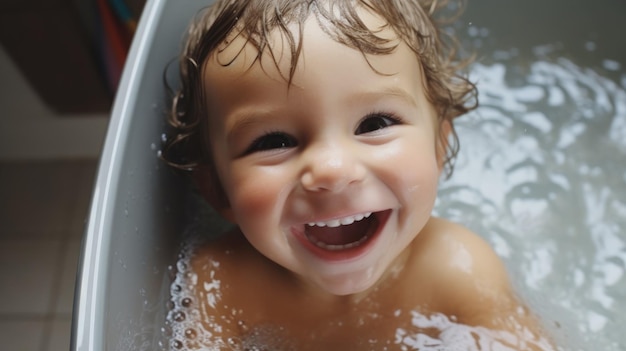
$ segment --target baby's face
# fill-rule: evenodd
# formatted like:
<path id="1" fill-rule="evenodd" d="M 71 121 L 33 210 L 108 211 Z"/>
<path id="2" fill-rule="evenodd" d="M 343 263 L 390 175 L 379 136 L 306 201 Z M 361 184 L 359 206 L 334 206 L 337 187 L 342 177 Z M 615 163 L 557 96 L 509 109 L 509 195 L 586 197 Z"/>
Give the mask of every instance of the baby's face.
<path id="1" fill-rule="evenodd" d="M 322 31 L 313 19 L 305 26 L 303 51 L 291 87 L 284 81 L 290 66 L 289 50 L 282 50 L 278 33 L 273 42 L 274 54 L 280 61 L 277 69 L 268 53 L 264 53 L 262 67 L 258 62 L 251 64 L 256 52 L 240 38 L 234 40 L 225 51 L 212 57 L 207 64 L 204 77 L 210 116 L 210 140 L 219 180 L 228 199 L 228 210 L 251 244 L 261 253 L 307 282 L 335 295 L 353 294 L 369 289 L 407 253 L 409 245 L 430 218 L 440 172 L 436 155 L 436 120 L 434 110 L 425 97 L 420 67 L 415 55 L 406 45 L 401 44 L 393 54 L 367 57 L 377 73 L 368 64 L 361 53 L 335 42 Z M 218 62 L 229 62 L 243 46 L 243 50 L 229 67 Z"/>

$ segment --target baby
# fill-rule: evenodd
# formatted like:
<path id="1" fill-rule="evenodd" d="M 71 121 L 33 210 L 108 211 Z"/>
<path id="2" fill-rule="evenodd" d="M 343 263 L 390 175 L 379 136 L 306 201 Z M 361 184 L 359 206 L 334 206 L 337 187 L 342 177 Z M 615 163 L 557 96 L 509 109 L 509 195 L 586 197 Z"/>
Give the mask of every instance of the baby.
<path id="1" fill-rule="evenodd" d="M 176 165 L 191 170 L 198 189 L 215 210 L 236 225 L 236 229 L 196 249 L 190 265 L 197 278 L 186 304 L 201 323 L 186 340 L 175 340 L 175 346 L 192 349 L 285 350 L 552 350 L 538 323 L 512 292 L 504 266 L 486 242 L 466 228 L 432 216 L 440 175 L 451 173 L 451 162 L 458 149 L 453 120 L 475 107 L 475 86 L 456 72 L 462 67 L 435 24 L 433 13 L 444 5 L 435 0 L 220 0 L 200 14 L 191 26 L 181 60 L 181 88 L 174 99 L 170 121 L 178 134 L 169 140 L 167 156 L 177 155 Z"/>

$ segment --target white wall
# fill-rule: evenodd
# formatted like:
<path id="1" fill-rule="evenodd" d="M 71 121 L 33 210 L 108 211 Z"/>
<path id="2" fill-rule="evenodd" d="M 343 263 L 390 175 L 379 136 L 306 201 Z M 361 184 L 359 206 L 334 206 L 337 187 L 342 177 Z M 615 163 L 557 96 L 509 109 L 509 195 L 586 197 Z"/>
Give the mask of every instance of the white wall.
<path id="1" fill-rule="evenodd" d="M 95 158 L 99 156 L 104 139 L 109 117 L 105 114 L 90 116 L 81 115 L 58 116 L 45 105 L 22 75 L 3 47 L 0 45 L 0 161 L 7 160 L 26 160 L 68 158 Z M 41 64 L 45 64 L 45 56 L 41 56 Z"/>

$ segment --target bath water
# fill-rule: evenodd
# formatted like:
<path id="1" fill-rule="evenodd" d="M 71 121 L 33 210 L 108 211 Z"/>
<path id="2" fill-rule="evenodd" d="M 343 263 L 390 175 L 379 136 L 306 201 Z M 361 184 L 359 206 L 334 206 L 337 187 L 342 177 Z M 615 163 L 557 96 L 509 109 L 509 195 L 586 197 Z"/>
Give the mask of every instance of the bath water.
<path id="1" fill-rule="evenodd" d="M 473 80 L 478 82 L 481 106 L 475 113 L 458 120 L 458 130 L 462 145 L 455 172 L 451 179 L 441 182 L 437 210 L 438 215 L 462 223 L 486 238 L 506 263 L 515 286 L 568 350 L 626 350 L 626 337 L 623 333 L 626 305 L 626 78 L 617 62 L 605 60 L 603 64 L 608 78 L 594 70 L 577 66 L 573 61 L 559 56 L 557 50 L 549 55 L 537 54 L 536 59 L 523 64 L 510 65 L 507 54 L 501 52 L 491 63 L 474 65 L 472 72 Z"/>
<path id="2" fill-rule="evenodd" d="M 472 65 L 471 76 L 479 87 L 481 108 L 457 120 L 457 130 L 462 144 L 453 177 L 441 181 L 435 214 L 463 224 L 485 238 L 505 262 L 515 288 L 551 332 L 562 350 L 593 350 L 616 351 L 626 349 L 626 336 L 622 333 L 626 320 L 626 237 L 626 77 L 617 61 L 604 61 L 601 69 L 591 70 L 557 54 L 545 55 L 546 50 L 537 50 L 534 59 L 511 65 L 517 53 L 513 50 L 497 52 L 491 58 Z M 219 281 L 204 282 L 204 301 L 194 301 L 189 289 L 198 284 L 197 277 L 188 264 L 195 245 L 209 233 L 221 232 L 220 223 L 206 209 L 198 211 L 189 228 L 189 240 L 183 244 L 178 262 L 172 266 L 168 317 L 162 331 L 164 349 L 180 350 L 202 346 L 210 350 L 211 330 L 205 330 L 198 321 L 207 317 L 197 305 L 219 303 Z M 423 316 L 413 315 L 413 324 L 417 327 L 426 324 L 456 336 L 458 349 L 478 350 L 476 339 L 491 332 L 459 325 L 446 316 Z M 442 341 L 399 329 L 394 339 L 387 342 L 389 349 L 414 350 L 443 350 Z M 257 339 L 266 344 L 251 345 L 244 340 L 222 340 L 222 348 L 259 350 L 282 331 L 276 326 L 255 330 Z M 206 264 L 206 269 L 217 269 L 220 263 Z M 480 350 L 507 350 L 485 346 Z"/>

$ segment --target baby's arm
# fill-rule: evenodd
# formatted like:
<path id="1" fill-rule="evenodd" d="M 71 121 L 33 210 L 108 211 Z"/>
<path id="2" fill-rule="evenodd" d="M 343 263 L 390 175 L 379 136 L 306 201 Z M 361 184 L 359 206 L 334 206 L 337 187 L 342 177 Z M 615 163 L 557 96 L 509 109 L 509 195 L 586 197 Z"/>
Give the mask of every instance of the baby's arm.
<path id="1" fill-rule="evenodd" d="M 443 220 L 435 219 L 430 227 L 426 241 L 423 264 L 431 262 L 429 275 L 436 284 L 437 298 L 435 302 L 438 310 L 455 319 L 457 323 L 473 327 L 484 332 L 506 346 L 519 350 L 538 350 L 545 351 L 554 349 L 546 337 L 540 322 L 516 295 L 511 286 L 503 263 L 492 249 L 482 238 L 463 227 Z M 431 264 L 437 262 L 436 266 Z"/>

